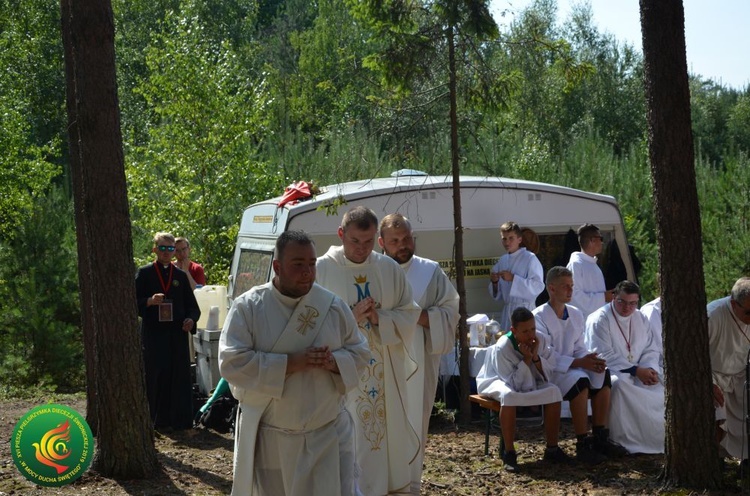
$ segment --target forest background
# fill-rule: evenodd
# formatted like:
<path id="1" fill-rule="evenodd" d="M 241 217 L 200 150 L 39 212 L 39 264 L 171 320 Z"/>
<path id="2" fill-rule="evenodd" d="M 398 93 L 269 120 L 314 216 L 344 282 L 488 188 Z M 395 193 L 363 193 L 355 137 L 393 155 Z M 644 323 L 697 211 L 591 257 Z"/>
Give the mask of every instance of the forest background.
<path id="1" fill-rule="evenodd" d="M 355 0 L 113 0 L 120 107 L 136 266 L 149 260 L 153 232 L 165 230 L 190 238 L 195 259 L 204 264 L 209 283 L 225 285 L 241 213 L 248 204 L 280 194 L 289 182 L 305 179 L 319 185 L 386 175 L 405 167 L 440 175 L 451 174 L 446 55 L 440 46 L 391 55 L 413 74 L 407 87 L 388 79 L 378 60 L 386 47 L 376 25 L 359 21 Z M 643 265 L 640 277 L 645 302 L 656 296 L 657 248 L 648 158 L 642 57 L 638 49 L 596 30 L 589 7 L 575 7 L 568 18 L 558 20 L 555 0 L 538 0 L 521 12 L 497 39 L 479 44 L 468 38 L 458 40 L 459 128 L 462 174 L 537 180 L 616 196 L 624 216 L 628 237 Z M 64 67 L 58 3 L 47 0 L 0 1 L 0 108 L 0 394 L 17 395 L 28 385 L 63 391 L 82 390 L 85 384 L 74 223 L 66 128 Z M 690 81 L 697 178 L 701 207 L 707 299 L 725 296 L 736 278 L 750 273 L 750 158 L 750 87 L 731 88 L 693 74 Z M 106 270 L 108 246 L 100 246 L 101 270 Z"/>

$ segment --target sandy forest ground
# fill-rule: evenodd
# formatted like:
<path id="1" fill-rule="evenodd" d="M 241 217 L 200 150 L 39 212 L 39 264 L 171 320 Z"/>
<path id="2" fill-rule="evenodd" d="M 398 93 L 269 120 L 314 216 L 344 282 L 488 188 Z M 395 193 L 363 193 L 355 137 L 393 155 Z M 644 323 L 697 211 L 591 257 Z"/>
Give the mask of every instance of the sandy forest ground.
<path id="1" fill-rule="evenodd" d="M 497 453 L 498 443 L 497 428 L 493 431 L 489 456 L 484 456 L 484 423 L 479 419 L 466 428 L 460 428 L 442 416 L 433 418 L 430 429 L 423 478 L 423 495 L 509 495 L 520 496 L 543 495 L 662 495 L 658 476 L 663 460 L 663 456 L 651 455 L 632 456 L 606 462 L 593 468 L 576 463 L 566 466 L 550 465 L 541 461 L 543 449 L 542 430 L 538 424 L 520 426 L 517 448 L 522 473 L 512 474 L 504 472 Z M 10 441 L 15 424 L 32 407 L 48 402 L 44 397 L 32 400 L 12 400 L 0 402 L 0 496 L 13 495 L 215 495 L 230 494 L 232 475 L 232 437 L 199 428 L 194 432 L 157 435 L 155 440 L 161 467 L 156 478 L 145 481 L 113 481 L 89 470 L 73 484 L 60 488 L 46 488 L 32 484 L 17 471 L 10 454 Z M 736 476 L 736 464 L 731 464 L 725 474 L 726 488 L 722 491 L 698 493 L 682 490 L 665 493 L 672 495 L 704 494 L 714 496 L 740 493 Z M 573 436 L 569 422 L 563 421 L 561 446 L 570 454 L 574 453 Z M 80 396 L 55 398 L 54 403 L 69 405 L 85 415 L 85 401 Z"/>

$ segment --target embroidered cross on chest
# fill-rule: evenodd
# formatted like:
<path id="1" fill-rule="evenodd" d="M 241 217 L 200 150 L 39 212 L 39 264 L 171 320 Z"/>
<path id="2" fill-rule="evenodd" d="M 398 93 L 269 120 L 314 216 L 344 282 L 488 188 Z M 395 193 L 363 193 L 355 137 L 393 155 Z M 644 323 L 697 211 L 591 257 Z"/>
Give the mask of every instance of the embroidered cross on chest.
<path id="1" fill-rule="evenodd" d="M 314 328 L 316 323 L 315 320 L 319 315 L 319 313 L 317 309 L 309 305 L 305 305 L 306 309 L 306 313 L 298 315 L 299 327 L 295 330 L 300 334 L 305 335 L 309 327 L 310 328 Z"/>

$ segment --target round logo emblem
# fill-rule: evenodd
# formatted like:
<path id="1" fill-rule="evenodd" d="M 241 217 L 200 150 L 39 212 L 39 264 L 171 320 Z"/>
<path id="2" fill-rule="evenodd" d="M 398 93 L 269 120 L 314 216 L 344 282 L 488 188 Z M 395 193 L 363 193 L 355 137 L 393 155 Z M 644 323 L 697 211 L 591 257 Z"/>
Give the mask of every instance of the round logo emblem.
<path id="1" fill-rule="evenodd" d="M 94 447 L 94 440 L 90 427 L 82 416 L 76 411 L 64 405 L 48 404 L 33 408 L 22 417 L 15 426 L 11 443 L 12 458 L 19 472 L 32 482 L 39 485 L 51 487 L 60 487 L 78 479 L 89 467 L 93 457 Z"/>

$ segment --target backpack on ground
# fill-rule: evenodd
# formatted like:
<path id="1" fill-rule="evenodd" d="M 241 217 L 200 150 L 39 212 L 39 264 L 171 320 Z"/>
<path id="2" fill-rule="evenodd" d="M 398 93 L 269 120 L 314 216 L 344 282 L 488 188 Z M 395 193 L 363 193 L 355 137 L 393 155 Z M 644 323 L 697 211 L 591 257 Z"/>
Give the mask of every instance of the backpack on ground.
<path id="1" fill-rule="evenodd" d="M 197 424 L 223 434 L 234 432 L 234 428 L 238 405 L 238 401 L 228 392 L 226 392 L 212 402 L 203 412 L 198 419 Z"/>

